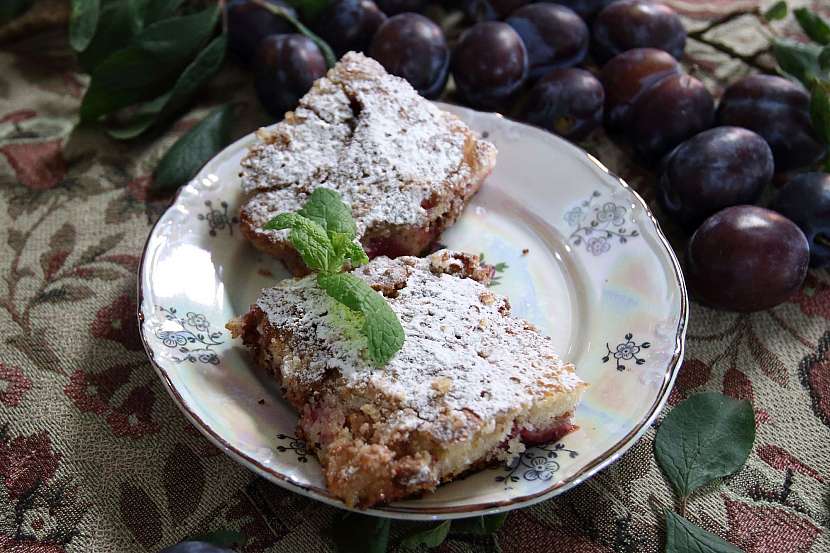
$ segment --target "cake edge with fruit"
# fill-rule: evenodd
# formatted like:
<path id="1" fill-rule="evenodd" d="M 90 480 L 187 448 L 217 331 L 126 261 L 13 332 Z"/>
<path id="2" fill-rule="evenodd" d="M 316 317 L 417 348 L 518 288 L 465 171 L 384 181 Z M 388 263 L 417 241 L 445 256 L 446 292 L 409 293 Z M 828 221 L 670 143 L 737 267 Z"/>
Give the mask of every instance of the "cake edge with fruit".
<path id="1" fill-rule="evenodd" d="M 233 336 L 242 338 L 257 362 L 280 382 L 283 395 L 299 412 L 298 433 L 320 460 L 328 490 L 349 505 L 363 508 L 435 490 L 437 486 L 468 472 L 519 456 L 526 446 L 557 440 L 573 430 L 573 411 L 587 385 L 576 376 L 573 365 L 559 361 L 549 339 L 527 322 L 510 316 L 510 302 L 487 289 L 493 268 L 479 265 L 478 256 L 442 250 L 427 258 L 378 258 L 353 272 L 384 295 L 401 320 L 407 334 L 403 349 L 386 366 L 377 368 L 360 359 L 361 341 L 353 336 L 346 339 L 333 318 L 336 305 L 315 287 L 312 277 L 290 280 L 265 290 L 249 312 L 227 324 Z"/>
<path id="2" fill-rule="evenodd" d="M 240 216 L 242 234 L 258 249 L 282 260 L 293 275 L 300 276 L 307 272 L 284 231 L 260 228 L 278 213 L 296 210 L 318 185 L 335 189 L 352 209 L 360 240 L 370 258 L 380 256 L 420 255 L 429 248 L 443 231 L 452 225 L 495 166 L 496 146 L 479 138 L 455 116 L 419 96 L 405 80 L 388 74 L 381 65 L 359 53 L 349 52 L 301 99 L 299 106 L 274 127 L 258 131 L 258 141 L 243 159 L 241 177 L 244 196 Z"/>

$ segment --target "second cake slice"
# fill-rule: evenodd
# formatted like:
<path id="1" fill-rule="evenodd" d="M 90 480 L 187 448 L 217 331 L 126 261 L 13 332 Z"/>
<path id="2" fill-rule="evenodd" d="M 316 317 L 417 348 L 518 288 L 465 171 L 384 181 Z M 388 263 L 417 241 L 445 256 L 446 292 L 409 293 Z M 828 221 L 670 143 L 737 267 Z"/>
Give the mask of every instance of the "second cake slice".
<path id="1" fill-rule="evenodd" d="M 358 228 L 358 237 L 369 256 L 421 255 L 445 228 L 452 224 L 495 166 L 496 149 L 492 144 L 476 137 L 462 121 L 419 96 L 406 80 L 387 74 L 380 64 L 358 53 L 348 53 L 306 94 L 295 111 L 287 113 L 283 121 L 270 130 L 259 130 L 259 141 L 242 161 L 242 187 L 246 196 L 240 215 L 243 234 L 259 249 L 280 258 L 296 276 L 307 271 L 283 230 L 262 230 L 261 226 L 279 213 L 295 211 L 304 204 L 313 190 L 321 186 L 336 190 L 351 209 Z"/>

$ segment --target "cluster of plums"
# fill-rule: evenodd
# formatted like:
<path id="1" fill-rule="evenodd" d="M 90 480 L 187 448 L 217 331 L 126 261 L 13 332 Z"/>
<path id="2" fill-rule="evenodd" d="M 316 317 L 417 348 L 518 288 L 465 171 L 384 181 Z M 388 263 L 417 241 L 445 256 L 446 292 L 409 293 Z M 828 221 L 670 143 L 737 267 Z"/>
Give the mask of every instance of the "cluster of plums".
<path id="1" fill-rule="evenodd" d="M 810 126 L 809 95 L 801 86 L 781 77 L 761 75 L 749 76 L 728 87 L 718 105 L 703 83 L 683 71 L 678 61 L 683 55 L 687 36 L 679 16 L 666 5 L 648 0 L 557 0 L 531 3 L 527 0 L 456 0 L 470 24 L 451 44 L 438 24 L 421 14 L 429 0 L 333 0 L 310 26 L 339 56 L 350 50 L 363 51 L 380 62 L 390 73 L 403 77 L 427 99 L 441 96 L 452 74 L 457 100 L 480 109 L 508 110 L 519 104 L 517 117 L 576 142 L 602 124 L 610 134 L 623 137 L 641 160 L 659 171 L 658 198 L 664 212 L 692 233 L 686 257 L 686 276 L 695 297 L 715 307 L 745 311 L 764 309 L 782 302 L 802 284 L 809 262 L 816 267 L 830 264 L 830 174 L 806 173 L 790 179 L 767 209 L 753 206 L 774 176 L 816 164 L 827 151 Z M 265 108 L 278 117 L 295 106 L 299 99 L 326 70 L 325 58 L 318 46 L 283 19 L 249 0 L 230 0 L 227 11 L 230 46 L 237 58 L 254 69 L 256 90 Z M 282 0 L 267 0 L 296 16 L 295 10 Z M 598 72 L 578 67 L 590 63 Z"/>

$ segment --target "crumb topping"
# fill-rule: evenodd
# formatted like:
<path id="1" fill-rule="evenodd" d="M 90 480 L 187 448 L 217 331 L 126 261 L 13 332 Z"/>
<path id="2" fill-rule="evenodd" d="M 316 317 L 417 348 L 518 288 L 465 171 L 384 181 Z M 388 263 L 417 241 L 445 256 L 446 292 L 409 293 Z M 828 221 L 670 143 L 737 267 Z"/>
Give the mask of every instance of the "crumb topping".
<path id="1" fill-rule="evenodd" d="M 474 170 L 464 159 L 472 157 L 492 160 L 496 152 L 492 144 L 476 139 L 461 121 L 423 98 L 403 79 L 387 74 L 380 64 L 360 54 L 352 52 L 345 55 L 312 89 L 300 102 L 299 107 L 271 130 L 259 130 L 259 142 L 242 161 L 242 188 L 251 197 L 243 209 L 255 223 L 262 224 L 278 213 L 299 208 L 316 187 L 323 186 L 337 190 L 346 204 L 351 206 L 360 233 L 378 223 L 398 225 L 419 225 L 429 220 L 430 198 L 450 194 L 464 187 Z M 259 231 L 265 233 L 278 233 L 286 231 Z"/>
<path id="2" fill-rule="evenodd" d="M 353 272 L 378 290 L 395 290 L 386 299 L 399 318 L 407 337 L 402 348 L 387 365 L 379 369 L 365 359 L 366 338 L 357 332 L 355 316 L 318 288 L 313 277 L 283 281 L 277 286 L 263 291 L 256 304 L 265 314 L 270 325 L 291 335 L 289 353 L 281 362 L 283 379 L 312 387 L 337 372 L 345 387 L 382 394 L 398 407 L 387 422 L 399 428 L 422 428 L 446 438 L 463 436 L 465 431 L 502 413 L 528 407 L 542 397 L 573 390 L 583 385 L 571 365 L 562 363 L 554 351 L 550 338 L 540 334 L 530 323 L 510 316 L 509 302 L 477 281 L 473 269 L 447 273 L 460 262 L 470 269 L 479 262 L 476 257 L 442 250 L 427 258 L 402 257 L 392 260 L 382 256 Z M 295 361 L 301 356 L 306 362 Z"/>

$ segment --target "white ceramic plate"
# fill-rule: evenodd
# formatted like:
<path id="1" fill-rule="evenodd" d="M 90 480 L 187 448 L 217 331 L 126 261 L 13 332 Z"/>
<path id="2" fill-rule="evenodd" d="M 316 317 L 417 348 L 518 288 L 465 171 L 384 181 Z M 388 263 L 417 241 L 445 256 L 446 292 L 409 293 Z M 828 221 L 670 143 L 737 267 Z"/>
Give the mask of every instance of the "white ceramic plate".
<path id="1" fill-rule="evenodd" d="M 485 254 L 488 262 L 506 264 L 494 289 L 510 298 L 514 314 L 530 320 L 552 337 L 563 358 L 576 364 L 579 375 L 591 384 L 574 416 L 579 429 L 556 444 L 531 448 L 513 465 L 489 468 L 441 487 L 436 493 L 370 510 L 372 515 L 414 519 L 456 518 L 523 507 L 565 491 L 617 459 L 644 433 L 665 403 L 682 360 L 689 303 L 678 262 L 641 198 L 584 151 L 546 132 L 490 114 L 444 105 L 499 148 L 497 167 L 455 226 L 440 238 L 450 248 Z M 239 161 L 255 138 L 251 135 L 236 142 L 212 159 L 192 182 L 184 187 L 150 234 L 141 264 L 139 286 L 139 315 L 145 348 L 167 389 L 187 417 L 222 450 L 252 470 L 286 488 L 343 508 L 341 502 L 327 493 L 318 462 L 293 435 L 298 417 L 270 378 L 255 366 L 242 345 L 230 337 L 223 324 L 247 310 L 261 289 L 288 275 L 280 263 L 257 252 L 240 235 L 236 218 L 240 200 Z"/>

